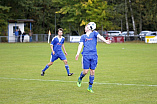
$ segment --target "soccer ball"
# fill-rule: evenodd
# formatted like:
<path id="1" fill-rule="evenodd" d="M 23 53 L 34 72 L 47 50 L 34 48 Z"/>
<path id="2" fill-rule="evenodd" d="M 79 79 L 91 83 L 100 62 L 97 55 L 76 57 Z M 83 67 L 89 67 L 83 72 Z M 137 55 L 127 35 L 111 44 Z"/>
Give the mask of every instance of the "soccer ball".
<path id="1" fill-rule="evenodd" d="M 89 22 L 87 25 L 88 29 L 92 30 L 96 29 L 96 24 L 93 22 Z"/>

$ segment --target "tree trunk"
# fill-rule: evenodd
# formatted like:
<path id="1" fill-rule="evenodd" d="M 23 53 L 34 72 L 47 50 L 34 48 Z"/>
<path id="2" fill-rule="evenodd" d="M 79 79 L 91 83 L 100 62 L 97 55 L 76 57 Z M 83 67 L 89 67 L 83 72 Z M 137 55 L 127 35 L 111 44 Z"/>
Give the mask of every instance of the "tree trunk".
<path id="1" fill-rule="evenodd" d="M 128 13 L 127 0 L 125 0 L 125 15 L 126 23 L 127 35 L 129 38 L 129 31 L 128 18 L 127 13 Z M 128 37 L 127 39 L 129 39 Z"/>
<path id="2" fill-rule="evenodd" d="M 121 18 L 121 33 L 123 30 L 123 20 Z"/>
<path id="3" fill-rule="evenodd" d="M 142 13 L 141 4 L 142 6 L 141 2 L 139 2 L 139 6 L 138 4 L 140 14 L 139 17 L 139 34 L 142 30 Z"/>
<path id="4" fill-rule="evenodd" d="M 142 16 L 140 11 L 140 33 L 142 30 Z"/>
<path id="5" fill-rule="evenodd" d="M 131 14 L 133 26 L 134 34 L 137 35 L 136 27 L 134 17 L 132 7 L 131 0 L 129 0 L 129 2 Z"/>
<path id="6" fill-rule="evenodd" d="M 43 1 L 43 17 L 42 26 L 43 30 L 45 28 L 44 24 L 45 26 L 45 20 L 44 22 L 45 18 L 45 5 L 44 0 Z"/>
<path id="7" fill-rule="evenodd" d="M 156 11 L 154 17 L 155 20 L 154 20 L 156 24 L 157 22 L 157 17 L 156 18 L 155 16 L 157 16 L 157 3 L 155 5 L 155 11 Z M 155 25 L 155 30 L 157 30 L 157 25 Z"/>
<path id="8" fill-rule="evenodd" d="M 102 24 L 102 29 L 101 33 L 102 33 L 101 35 L 103 36 L 103 25 Z"/>

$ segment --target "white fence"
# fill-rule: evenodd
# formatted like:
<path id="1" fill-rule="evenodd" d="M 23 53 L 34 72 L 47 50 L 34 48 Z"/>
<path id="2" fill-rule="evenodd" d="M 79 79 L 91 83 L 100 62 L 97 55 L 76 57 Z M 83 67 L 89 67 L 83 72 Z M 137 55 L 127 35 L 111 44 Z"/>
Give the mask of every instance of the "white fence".
<path id="1" fill-rule="evenodd" d="M 23 41 L 26 42 L 47 42 L 48 40 L 48 34 L 33 34 L 31 38 L 29 38 L 29 41 Z M 126 36 L 124 37 L 125 41 L 131 41 L 135 40 L 144 41 L 145 37 L 144 39 L 142 39 L 137 35 L 135 36 Z M 76 37 L 74 36 L 69 36 L 69 34 L 64 34 L 63 36 L 65 37 L 65 41 L 68 42 L 69 42 L 73 39 L 69 37 Z M 8 38 L 10 37 L 6 36 L 0 36 L 0 42 L 8 42 Z M 56 34 L 52 34 L 50 37 L 50 40 L 49 41 L 53 40 L 52 39 L 55 35 Z M 22 35 L 20 38 L 20 42 L 23 42 L 21 41 L 22 39 Z M 14 40 L 11 41 L 15 41 L 15 40 L 15 36 L 14 38 L 11 39 L 14 39 Z"/>
<path id="2" fill-rule="evenodd" d="M 28 40 L 28 35 L 26 34 L 24 38 L 24 42 L 47 42 L 48 40 L 48 34 L 33 34 L 32 37 L 29 37 L 29 40 L 30 41 L 26 41 L 26 37 L 27 39 Z M 9 38 L 8 36 L 0 36 L 0 42 L 8 42 Z M 65 41 L 70 42 L 70 38 L 69 34 L 65 34 L 67 35 L 62 35 L 65 37 Z M 56 34 L 52 34 L 50 37 L 50 40 L 49 41 L 53 40 L 52 39 L 55 35 Z M 20 36 L 18 40 L 18 42 L 22 42 L 22 36 Z M 14 42 L 15 42 L 15 36 L 12 38 L 10 39 L 14 39 L 9 41 Z"/>

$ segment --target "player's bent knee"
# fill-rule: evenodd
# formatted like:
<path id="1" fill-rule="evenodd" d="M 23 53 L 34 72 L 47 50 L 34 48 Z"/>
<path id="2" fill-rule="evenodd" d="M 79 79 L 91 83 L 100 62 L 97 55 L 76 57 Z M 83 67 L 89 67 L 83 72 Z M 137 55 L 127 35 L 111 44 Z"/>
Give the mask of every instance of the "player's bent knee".
<path id="1" fill-rule="evenodd" d="M 84 76 L 85 75 L 88 73 L 88 69 L 84 69 L 83 72 Z"/>
<path id="2" fill-rule="evenodd" d="M 66 65 L 67 64 L 67 60 L 64 60 L 64 64 Z"/>
<path id="3" fill-rule="evenodd" d="M 51 62 L 47 64 L 49 65 L 47 66 L 50 66 L 54 63 L 52 62 Z"/>
<path id="4" fill-rule="evenodd" d="M 95 70 L 90 69 L 90 74 L 93 75 L 95 74 Z"/>
<path id="5" fill-rule="evenodd" d="M 83 72 L 84 75 L 88 74 L 86 73 L 88 72 Z"/>

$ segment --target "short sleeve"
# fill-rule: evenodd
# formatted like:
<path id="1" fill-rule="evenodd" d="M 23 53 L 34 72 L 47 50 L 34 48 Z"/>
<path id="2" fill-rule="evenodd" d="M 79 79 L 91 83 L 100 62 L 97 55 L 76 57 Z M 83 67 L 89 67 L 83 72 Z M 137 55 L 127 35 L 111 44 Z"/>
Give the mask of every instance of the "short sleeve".
<path id="1" fill-rule="evenodd" d="M 80 39 L 80 42 L 84 42 L 84 35 L 82 35 Z"/>
<path id="2" fill-rule="evenodd" d="M 64 39 L 63 37 L 63 41 L 62 44 L 64 44 L 65 37 Z"/>
<path id="3" fill-rule="evenodd" d="M 99 34 L 97 31 L 94 31 L 94 35 L 96 38 Z"/>
<path id="4" fill-rule="evenodd" d="M 53 38 L 50 45 L 54 45 L 55 38 Z"/>

